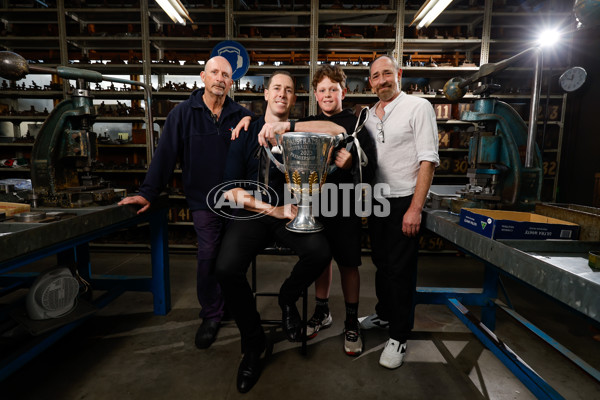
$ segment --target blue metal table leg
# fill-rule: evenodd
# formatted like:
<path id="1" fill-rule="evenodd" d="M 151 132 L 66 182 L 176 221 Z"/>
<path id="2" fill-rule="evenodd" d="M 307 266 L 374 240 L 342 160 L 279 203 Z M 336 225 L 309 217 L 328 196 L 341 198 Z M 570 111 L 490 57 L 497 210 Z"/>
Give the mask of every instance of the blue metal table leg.
<path id="1" fill-rule="evenodd" d="M 499 301 L 497 302 L 498 307 L 516 320 L 524 327 L 561 353 L 564 356 L 600 383 L 600 371 L 596 369 L 582 359 L 567 348 L 562 345 L 535 325 L 519 314 L 512 309 L 504 305 Z"/>
<path id="2" fill-rule="evenodd" d="M 448 297 L 447 304 L 449 308 L 476 336 L 538 399 L 565 399 L 557 392 L 540 376 L 519 357 L 489 329 L 476 318 L 458 300 Z"/>
<path id="3" fill-rule="evenodd" d="M 165 209 L 157 212 L 153 215 L 150 221 L 151 239 L 151 250 L 152 268 L 151 289 L 154 300 L 154 313 L 158 315 L 165 315 L 171 310 L 170 276 L 168 246 L 167 209 Z"/>

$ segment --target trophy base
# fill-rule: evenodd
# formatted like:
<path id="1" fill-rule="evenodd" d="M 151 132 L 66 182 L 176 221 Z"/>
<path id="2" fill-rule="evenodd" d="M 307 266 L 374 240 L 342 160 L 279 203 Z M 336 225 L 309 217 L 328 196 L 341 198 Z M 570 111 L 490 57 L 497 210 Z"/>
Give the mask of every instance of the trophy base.
<path id="1" fill-rule="evenodd" d="M 322 231 L 324 227 L 321 223 L 313 219 L 309 222 L 305 221 L 303 224 L 295 219 L 286 224 L 286 229 L 293 232 L 300 233 L 314 233 Z"/>

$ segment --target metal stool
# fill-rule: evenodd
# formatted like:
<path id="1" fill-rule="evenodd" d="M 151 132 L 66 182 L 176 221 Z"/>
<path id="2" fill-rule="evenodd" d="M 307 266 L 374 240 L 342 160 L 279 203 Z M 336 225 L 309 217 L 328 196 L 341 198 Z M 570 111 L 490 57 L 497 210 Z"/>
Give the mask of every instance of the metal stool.
<path id="1" fill-rule="evenodd" d="M 301 323 L 302 321 L 301 344 L 301 354 L 306 355 L 307 351 L 306 325 L 307 323 L 307 289 L 304 289 L 301 294 L 302 300 Z M 273 297 L 278 297 L 279 293 L 275 292 L 259 292 L 257 289 L 257 281 L 256 272 L 257 266 L 256 257 L 253 258 L 251 265 L 251 288 L 255 298 L 255 303 L 258 296 Z M 259 255 L 295 255 L 296 253 L 292 249 L 280 247 L 275 244 L 273 246 L 269 246 L 259 253 Z M 282 325 L 282 319 L 261 319 L 261 323 L 263 324 Z"/>

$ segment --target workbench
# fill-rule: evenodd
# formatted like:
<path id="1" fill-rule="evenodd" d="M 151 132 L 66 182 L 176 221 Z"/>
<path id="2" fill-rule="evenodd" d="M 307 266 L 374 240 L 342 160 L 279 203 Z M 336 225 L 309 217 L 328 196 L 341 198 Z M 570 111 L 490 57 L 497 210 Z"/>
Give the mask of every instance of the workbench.
<path id="1" fill-rule="evenodd" d="M 80 276 L 90 283 L 92 290 L 102 291 L 102 295 L 90 301 L 93 307 L 102 308 L 126 291 L 143 291 L 153 293 L 154 314 L 165 315 L 170 311 L 170 290 L 167 223 L 167 203 L 166 196 L 162 196 L 148 212 L 137 215 L 138 207 L 130 205 L 123 206 L 115 205 L 72 209 L 38 210 L 67 213 L 70 217 L 46 223 L 17 223 L 12 220 L 0 222 L 0 294 L 9 293 L 16 288 L 25 287 L 35 279 L 37 273 L 17 271 L 22 267 L 49 256 L 57 255 L 58 265 L 75 264 Z M 141 224 L 149 224 L 151 253 L 151 276 L 102 275 L 92 274 L 92 262 L 89 251 L 89 242 L 125 228 L 137 226 Z M 0 362 L 0 381 L 9 375 L 84 321 L 87 318 L 81 318 L 43 334 L 33 338 L 31 346 L 18 354 L 4 355 Z"/>
<path id="2" fill-rule="evenodd" d="M 445 288 L 417 287 L 416 303 L 427 304 L 444 304 L 477 336 L 480 341 L 494 353 L 539 399 L 563 399 L 560 395 L 494 334 L 496 310 L 500 308 L 508 313 L 513 318 L 575 363 L 587 373 L 600 382 L 600 372 L 564 347 L 506 305 L 498 300 L 499 276 L 504 275 L 514 278 L 547 295 L 587 318 L 594 324 L 600 323 L 600 272 L 588 266 L 588 251 L 600 249 L 600 242 L 588 242 L 557 240 L 492 240 L 459 225 L 459 217 L 445 210 L 426 209 L 423 218 L 423 227 L 454 244 L 463 252 L 481 261 L 484 269 L 484 282 L 482 288 Z M 473 305 L 481 307 L 481 321 L 464 306 Z"/>

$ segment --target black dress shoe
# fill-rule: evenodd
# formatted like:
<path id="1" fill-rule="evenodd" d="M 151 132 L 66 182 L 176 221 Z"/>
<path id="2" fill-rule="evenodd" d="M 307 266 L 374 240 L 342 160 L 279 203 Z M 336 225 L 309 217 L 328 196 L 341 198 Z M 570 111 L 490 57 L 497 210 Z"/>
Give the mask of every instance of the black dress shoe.
<path id="1" fill-rule="evenodd" d="M 281 305 L 282 313 L 282 327 L 285 333 L 288 340 L 292 342 L 301 340 L 302 330 L 302 324 L 300 316 L 298 311 L 295 305 Z"/>
<path id="2" fill-rule="evenodd" d="M 212 320 L 205 319 L 200 326 L 196 334 L 195 341 L 197 348 L 201 349 L 205 349 L 209 347 L 215 340 L 220 326 L 220 322 Z"/>
<path id="3" fill-rule="evenodd" d="M 252 389 L 252 388 L 257 382 L 260 376 L 262 368 L 261 355 L 262 351 L 247 351 L 242 358 L 238 371 L 237 378 L 237 388 L 240 393 L 246 393 Z"/>

